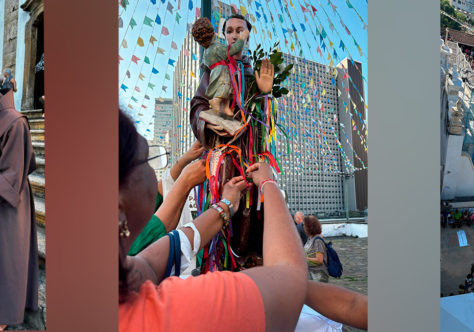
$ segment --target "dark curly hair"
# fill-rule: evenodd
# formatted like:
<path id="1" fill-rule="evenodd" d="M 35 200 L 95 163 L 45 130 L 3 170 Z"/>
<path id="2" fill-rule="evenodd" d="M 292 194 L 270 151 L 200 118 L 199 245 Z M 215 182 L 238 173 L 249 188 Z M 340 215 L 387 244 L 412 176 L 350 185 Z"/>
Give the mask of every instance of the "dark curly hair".
<path id="1" fill-rule="evenodd" d="M 228 20 L 234 18 L 244 20 L 246 23 L 247 28 L 251 33 L 252 26 L 250 22 L 243 16 L 240 14 L 234 14 L 226 18 L 225 23 L 224 21 L 222 32 L 225 37 L 226 33 L 225 31 L 226 27 L 226 24 Z"/>
<path id="2" fill-rule="evenodd" d="M 215 33 L 212 25 L 208 18 L 203 17 L 198 19 L 193 25 L 192 30 L 192 35 L 197 43 L 204 48 L 208 48 L 212 41 L 212 39 Z"/>
<path id="3" fill-rule="evenodd" d="M 304 226 L 305 230 L 309 236 L 314 236 L 320 234 L 321 234 L 322 230 L 321 224 L 316 216 L 306 216 L 304 219 Z"/>

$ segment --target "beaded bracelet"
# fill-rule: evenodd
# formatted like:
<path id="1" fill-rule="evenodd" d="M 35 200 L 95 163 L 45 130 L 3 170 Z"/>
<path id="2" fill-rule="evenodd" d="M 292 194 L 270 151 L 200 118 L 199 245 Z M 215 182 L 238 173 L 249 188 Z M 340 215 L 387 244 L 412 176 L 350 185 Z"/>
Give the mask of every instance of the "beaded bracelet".
<path id="1" fill-rule="evenodd" d="M 222 207 L 215 203 L 211 205 L 211 209 L 212 208 L 218 211 L 220 216 L 223 220 L 224 222 L 224 226 L 227 226 L 229 224 L 230 220 L 228 216 L 224 211 Z"/>
<path id="2" fill-rule="evenodd" d="M 229 209 L 230 213 L 230 218 L 232 218 L 233 217 L 235 213 L 233 205 L 228 199 L 224 198 L 222 198 L 220 202 L 221 202 L 227 205 Z"/>
<path id="3" fill-rule="evenodd" d="M 263 181 L 262 181 L 259 188 L 259 192 L 263 192 L 262 191 L 264 184 L 268 183 L 268 182 L 277 184 L 276 183 L 276 181 L 272 179 L 268 179 Z"/>

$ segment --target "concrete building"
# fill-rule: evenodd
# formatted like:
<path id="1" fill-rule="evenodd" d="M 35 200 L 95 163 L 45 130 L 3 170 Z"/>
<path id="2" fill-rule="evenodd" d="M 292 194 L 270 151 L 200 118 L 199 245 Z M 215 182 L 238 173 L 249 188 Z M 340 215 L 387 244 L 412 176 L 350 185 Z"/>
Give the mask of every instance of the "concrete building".
<path id="1" fill-rule="evenodd" d="M 440 79 L 441 101 L 440 118 L 441 122 L 440 145 L 441 199 L 449 201 L 453 207 L 474 207 L 474 167 L 473 163 L 474 153 L 474 120 L 473 113 L 474 99 L 472 94 L 474 89 L 474 72 L 462 52 L 458 43 L 449 41 L 445 44 L 442 39 L 440 48 L 441 56 Z"/>
<path id="2" fill-rule="evenodd" d="M 450 0 L 449 3 L 457 10 L 463 12 L 467 15 L 472 17 L 472 16 L 474 13 L 474 0 Z"/>
<path id="3" fill-rule="evenodd" d="M 359 63 L 353 64 L 346 60 L 340 64 L 339 69 L 335 71 L 334 68 L 284 53 L 285 64 L 294 64 L 293 70 L 285 85 L 291 93 L 279 102 L 279 122 L 285 127 L 290 138 L 287 143 L 284 135 L 280 135 L 278 145 L 277 154 L 282 166 L 281 184 L 287 195 L 291 212 L 301 211 L 307 214 L 325 215 L 344 211 L 347 205 L 348 210 L 365 210 L 367 206 L 367 169 L 367 153 L 360 135 L 356 135 L 357 130 L 361 134 L 365 121 L 364 104 L 360 97 L 350 99 L 358 95 L 351 83 L 357 82 L 359 91 L 363 96 L 363 89 Z M 358 123 L 350 124 L 356 118 Z M 290 153 L 286 151 L 289 143 Z M 353 67 L 357 65 L 359 70 Z M 353 100 L 357 100 L 354 106 Z"/>

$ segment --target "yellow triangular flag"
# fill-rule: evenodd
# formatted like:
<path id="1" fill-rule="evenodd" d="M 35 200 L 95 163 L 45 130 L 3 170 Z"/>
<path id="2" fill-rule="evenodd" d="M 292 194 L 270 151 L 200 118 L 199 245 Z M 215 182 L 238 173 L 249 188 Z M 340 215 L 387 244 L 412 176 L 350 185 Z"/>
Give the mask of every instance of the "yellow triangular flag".
<path id="1" fill-rule="evenodd" d="M 149 41 L 151 41 L 149 42 L 153 44 L 151 45 L 154 45 L 154 42 L 158 40 L 153 36 L 151 36 Z"/>
<path id="2" fill-rule="evenodd" d="M 143 80 L 144 76 L 141 72 L 139 75 L 139 79 L 142 80 Z"/>
<path id="3" fill-rule="evenodd" d="M 290 45 L 291 51 L 294 51 L 294 46 L 292 41 L 291 43 L 291 47 Z"/>
<path id="4" fill-rule="evenodd" d="M 334 66 L 334 63 L 332 59 L 331 60 L 329 66 L 332 67 Z"/>
<path id="5" fill-rule="evenodd" d="M 242 15 L 244 16 L 248 14 L 247 10 L 246 9 L 243 5 L 240 6 L 241 14 Z"/>
<path id="6" fill-rule="evenodd" d="M 329 52 L 328 54 L 328 56 L 327 60 L 331 60 L 331 56 Z"/>
<path id="7" fill-rule="evenodd" d="M 331 49 L 333 48 L 333 44 L 332 41 L 329 40 L 329 42 Z"/>
<path id="8" fill-rule="evenodd" d="M 190 75 L 195 78 L 196 77 L 193 71 L 190 71 Z"/>
<path id="9" fill-rule="evenodd" d="M 122 46 L 123 48 L 127 48 L 127 46 L 128 48 L 127 43 L 125 39 L 122 41 Z"/>
<path id="10" fill-rule="evenodd" d="M 144 45 L 144 44 L 143 40 L 140 36 L 137 41 L 137 44 L 141 47 L 145 46 Z"/>
<path id="11" fill-rule="evenodd" d="M 268 31 L 269 38 L 272 39 L 272 36 L 270 31 Z"/>

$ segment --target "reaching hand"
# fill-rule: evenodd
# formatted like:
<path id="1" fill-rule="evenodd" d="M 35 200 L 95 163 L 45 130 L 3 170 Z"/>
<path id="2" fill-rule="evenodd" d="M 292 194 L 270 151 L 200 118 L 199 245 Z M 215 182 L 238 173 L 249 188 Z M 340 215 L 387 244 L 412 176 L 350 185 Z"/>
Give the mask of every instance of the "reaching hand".
<path id="1" fill-rule="evenodd" d="M 271 63 L 269 59 L 265 59 L 261 61 L 263 62 L 262 63 L 259 74 L 256 70 L 255 73 L 257 85 L 259 89 L 262 93 L 269 93 L 272 91 L 273 85 L 274 71 L 274 67 Z"/>
<path id="2" fill-rule="evenodd" d="M 222 198 L 228 199 L 232 204 L 234 208 L 234 211 L 237 211 L 239 206 L 240 200 L 242 196 L 244 191 L 247 187 L 247 185 L 244 180 L 243 176 L 239 176 L 231 179 L 225 184 L 223 189 Z"/>
<path id="3" fill-rule="evenodd" d="M 179 178 L 183 178 L 185 182 L 189 185 L 190 189 L 202 183 L 203 183 L 206 178 L 206 173 L 205 162 L 204 160 L 200 160 L 192 163 L 186 166 L 183 170 Z"/>
<path id="4" fill-rule="evenodd" d="M 261 162 L 260 163 L 256 163 L 247 168 L 247 174 L 251 177 L 254 184 L 258 187 L 259 187 L 262 181 L 269 179 L 274 179 L 273 174 L 273 172 L 269 164 Z"/>
<path id="5" fill-rule="evenodd" d="M 183 161 L 185 165 L 186 165 L 192 161 L 193 161 L 200 157 L 204 151 L 204 149 L 199 141 L 196 140 L 192 145 L 189 150 L 185 153 L 183 155 L 181 158 Z"/>

